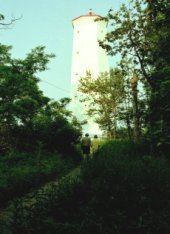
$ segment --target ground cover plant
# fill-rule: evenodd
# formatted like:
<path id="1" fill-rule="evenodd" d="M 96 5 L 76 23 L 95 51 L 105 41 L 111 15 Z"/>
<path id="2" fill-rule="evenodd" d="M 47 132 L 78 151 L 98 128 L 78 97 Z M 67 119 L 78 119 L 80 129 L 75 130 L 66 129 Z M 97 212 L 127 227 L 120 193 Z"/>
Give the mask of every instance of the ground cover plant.
<path id="1" fill-rule="evenodd" d="M 70 155 L 70 158 L 66 158 L 60 154 L 56 152 L 56 153 L 39 152 L 29 153 L 23 153 L 13 153 L 6 155 L 0 157 L 0 208 L 5 207 L 10 200 L 23 195 L 29 192 L 47 182 L 51 180 L 59 178 L 67 173 L 77 165 L 77 162 L 74 161 L 73 156 Z M 76 151 L 73 153 L 76 155 Z"/>
<path id="2" fill-rule="evenodd" d="M 112 233 L 121 234 L 158 234 L 162 233 L 167 234 L 170 232 L 170 226 L 169 222 L 170 216 L 170 204 L 169 200 L 170 194 L 170 165 L 168 160 L 141 154 L 140 149 L 144 147 L 130 142 L 119 141 L 115 142 L 110 142 L 104 145 L 100 151 L 99 155 L 83 163 L 79 172 L 71 177 L 67 177 L 60 182 L 58 186 L 54 187 L 48 195 L 40 197 L 34 207 L 23 207 L 21 201 L 19 206 L 14 207 L 14 212 L 17 208 L 17 220 L 14 214 L 11 230 L 16 234 L 16 230 L 21 233 L 57 233 L 61 234 L 72 233 L 76 234 L 78 233 L 91 234 L 95 233 L 106 234 Z"/>

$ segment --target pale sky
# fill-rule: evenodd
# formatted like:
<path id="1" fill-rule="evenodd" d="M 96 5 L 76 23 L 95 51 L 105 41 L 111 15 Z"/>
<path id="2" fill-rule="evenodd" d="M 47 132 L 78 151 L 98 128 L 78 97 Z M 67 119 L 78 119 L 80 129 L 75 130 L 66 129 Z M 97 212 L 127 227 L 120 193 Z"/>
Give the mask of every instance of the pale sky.
<path id="1" fill-rule="evenodd" d="M 46 52 L 53 53 L 57 56 L 51 62 L 48 67 L 48 70 L 38 75 L 43 81 L 39 84 L 45 95 L 56 100 L 57 100 L 63 97 L 69 97 L 71 76 L 72 42 L 73 44 L 73 30 L 71 22 L 73 18 L 83 14 L 87 14 L 90 8 L 92 8 L 94 13 L 105 16 L 110 8 L 117 10 L 122 2 L 127 4 L 128 0 L 0 0 L 0 13 L 5 16 L 7 22 L 11 19 L 11 15 L 17 18 L 23 16 L 20 20 L 16 22 L 12 28 L 8 30 L 0 30 L 0 43 L 13 46 L 12 55 L 15 58 L 24 58 L 27 53 L 37 46 L 42 45 L 46 47 Z"/>

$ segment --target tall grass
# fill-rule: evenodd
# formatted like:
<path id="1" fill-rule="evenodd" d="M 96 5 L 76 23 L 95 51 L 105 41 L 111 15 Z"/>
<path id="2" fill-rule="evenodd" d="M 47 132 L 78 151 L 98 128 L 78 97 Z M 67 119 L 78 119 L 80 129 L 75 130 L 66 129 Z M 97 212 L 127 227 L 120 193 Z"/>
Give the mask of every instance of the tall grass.
<path id="1" fill-rule="evenodd" d="M 25 153 L 19 153 L 13 152 L 13 153 L 6 155 L 0 157 L 0 208 L 7 206 L 8 201 L 15 198 L 19 197 L 27 193 L 40 186 L 44 183 L 56 178 L 59 178 L 67 173 L 77 165 L 77 159 L 78 157 L 75 151 L 76 159 L 75 161 L 72 156 L 65 158 L 57 153 L 50 154 L 45 152 Z"/>
<path id="2" fill-rule="evenodd" d="M 27 209 L 20 207 L 19 211 L 24 211 L 25 216 L 18 217 L 18 222 L 12 230 L 18 230 L 22 233 L 30 233 L 38 233 L 79 234 L 149 234 L 170 234 L 170 199 L 170 162 L 160 158 L 155 158 L 143 153 L 147 153 L 147 146 L 133 143 L 134 142 L 124 142 L 118 141 L 116 142 L 108 142 L 102 147 L 98 155 L 89 160 L 84 161 L 81 167 L 80 173 L 64 179 L 47 195 L 43 199 L 39 199 L 37 203 L 31 208 Z"/>

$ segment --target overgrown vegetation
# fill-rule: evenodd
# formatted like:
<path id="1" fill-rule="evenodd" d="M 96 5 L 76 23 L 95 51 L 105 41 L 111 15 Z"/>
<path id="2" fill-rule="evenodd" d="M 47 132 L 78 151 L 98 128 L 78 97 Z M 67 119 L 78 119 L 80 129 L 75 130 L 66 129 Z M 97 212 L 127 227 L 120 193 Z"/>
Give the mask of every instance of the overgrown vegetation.
<path id="1" fill-rule="evenodd" d="M 43 95 L 42 91 L 38 88 L 38 80 L 37 73 L 45 70 L 50 59 L 55 56 L 51 54 L 45 54 L 45 47 L 37 47 L 28 54 L 25 59 L 12 59 L 10 52 L 11 46 L 0 45 L 0 209 L 6 207 L 10 201 L 27 193 L 40 186 L 46 182 L 60 177 L 68 172 L 76 166 L 81 160 L 80 152 L 76 148 L 77 141 L 81 133 L 81 127 L 79 123 L 74 121 L 74 117 L 70 111 L 68 111 L 66 107 L 70 100 L 69 98 L 64 98 L 58 101 L 53 101 Z"/>
<path id="2" fill-rule="evenodd" d="M 170 110 L 169 102 L 170 74 L 170 26 L 170 8 L 168 0 L 132 0 L 129 6 L 122 5 L 118 12 L 110 11 L 105 18 L 111 25 L 111 30 L 100 44 L 111 55 L 121 54 L 121 59 L 116 69 L 111 70 L 111 75 L 101 74 L 98 79 L 93 80 L 90 74 L 81 80 L 80 91 L 90 96 L 89 115 L 97 114 L 96 119 L 102 129 L 111 136 L 120 140 L 107 142 L 101 148 L 99 154 L 89 160 L 85 160 L 77 171 L 70 176 L 64 178 L 46 192 L 35 194 L 35 202 L 29 206 L 21 197 L 46 182 L 61 177 L 67 173 L 81 161 L 81 154 L 77 144 L 81 135 L 81 125 L 67 108 L 70 98 L 64 98 L 56 102 L 44 96 L 38 85 L 37 73 L 46 70 L 49 61 L 54 55 L 45 53 L 45 48 L 41 46 L 34 49 L 23 59 L 15 59 L 11 57 L 10 51 L 11 47 L 0 44 L 0 207 L 3 208 L 13 201 L 9 217 L 2 217 L 7 221 L 0 228 L 3 233 L 25 233 L 94 234 L 128 234 L 170 234 L 170 201 L 170 164 L 169 160 L 170 126 L 169 122 Z M 0 25 L 3 25 L 4 16 L 0 14 Z"/>
<path id="3" fill-rule="evenodd" d="M 147 153 L 147 149 L 143 149 L 143 145 L 139 144 L 137 145 L 132 142 L 117 141 L 106 143 L 102 148 L 97 158 L 93 158 L 89 161 L 86 161 L 82 164 L 80 173 L 73 176 L 64 178 L 57 187 L 53 187 L 50 193 L 41 196 L 33 207 L 24 207 L 20 201 L 19 206 L 14 207 L 14 216 L 11 228 L 15 234 L 16 230 L 21 233 L 55 233 L 64 234 L 69 233 L 80 234 L 78 233 L 91 234 L 95 233 L 106 234 L 112 233 L 125 234 L 129 233 L 134 234 L 159 234 L 161 233 L 168 234 L 170 230 L 169 217 L 170 219 L 170 204 L 169 202 L 170 190 L 169 186 L 170 182 L 170 168 L 169 161 L 159 158 L 155 158 L 143 153 Z"/>
<path id="4" fill-rule="evenodd" d="M 53 101 L 43 95 L 42 91 L 38 88 L 38 80 L 37 73 L 45 70 L 49 61 L 53 56 L 45 53 L 45 47 L 38 47 L 28 54 L 26 58 L 22 60 L 11 58 L 10 51 L 11 47 L 2 45 L 0 45 L 0 50 L 1 54 L 0 61 L 0 137 L 0 153 L 4 153 L 12 151 L 27 152 L 35 152 L 41 143 L 42 149 L 51 152 L 58 151 L 61 153 L 69 153 L 73 145 L 78 139 L 81 129 L 79 124 L 73 123 L 73 116 L 66 108 L 66 107 L 70 100 L 69 98 L 64 98 L 58 101 Z"/>
<path id="5" fill-rule="evenodd" d="M 74 152 L 74 155 L 70 155 L 70 159 L 65 158 L 57 153 L 35 152 L 37 153 L 13 153 L 5 155 L 0 158 L 0 207 L 1 209 L 7 206 L 9 201 L 22 196 L 36 188 L 38 188 L 46 182 L 54 179 L 59 178 L 67 173 L 77 165 L 78 161 L 78 153 Z M 73 160 L 75 156 L 76 160 Z"/>

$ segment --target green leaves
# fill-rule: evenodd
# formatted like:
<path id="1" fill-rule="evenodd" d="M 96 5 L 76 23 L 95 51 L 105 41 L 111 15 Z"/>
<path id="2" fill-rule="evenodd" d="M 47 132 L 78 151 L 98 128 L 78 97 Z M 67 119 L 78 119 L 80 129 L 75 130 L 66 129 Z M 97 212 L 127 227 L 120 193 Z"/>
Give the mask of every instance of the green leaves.
<path id="1" fill-rule="evenodd" d="M 116 110 L 118 106 L 122 101 L 122 100 L 124 93 L 124 78 L 122 72 L 117 68 L 110 70 L 110 74 L 106 73 L 101 73 L 97 79 L 93 79 L 90 74 L 87 74 L 87 77 L 81 79 L 80 82 L 79 91 L 83 93 L 85 98 L 81 101 L 85 102 L 86 106 L 88 106 L 88 112 L 87 112 L 89 116 L 95 116 L 96 120 L 96 121 L 103 130 L 108 131 L 112 131 L 115 126 L 116 129 Z"/>
<path id="2" fill-rule="evenodd" d="M 7 47 L 3 45 L 0 45 L 1 56 L 0 75 L 0 103 L 2 107 L 0 113 L 1 121 L 9 125 L 12 119 L 17 125 L 18 121 L 22 124 L 27 122 L 27 119 L 29 122 L 44 104 L 44 100 L 45 100 L 42 93 L 39 89 L 37 83 L 38 79 L 34 76 L 36 72 L 45 70 L 50 58 L 55 57 L 50 54 L 45 54 L 45 47 L 38 47 L 31 52 L 27 55 L 26 59 L 22 60 L 16 59 L 11 59 L 9 52 L 11 47 Z"/>
<path id="3" fill-rule="evenodd" d="M 147 120 L 147 124 L 146 128 L 150 134 L 151 142 L 155 145 L 159 142 L 165 142 L 164 147 L 168 147 L 167 143 L 169 140 L 169 134 L 163 129 L 169 129 L 169 121 L 168 119 L 170 115 L 169 110 L 169 82 L 170 72 L 163 72 L 168 65 L 169 67 L 170 59 L 170 26 L 169 28 L 170 21 L 169 17 L 170 13 L 169 2 L 168 0 L 156 0 L 152 1 L 148 0 L 131 0 L 127 6 L 123 3 L 118 12 L 109 11 L 107 17 L 110 30 L 107 34 L 104 41 L 99 43 L 109 54 L 114 56 L 118 54 L 121 56 L 120 60 L 131 60 L 131 63 L 127 64 L 130 69 L 125 69 L 130 71 L 131 67 L 138 70 L 138 74 L 140 79 L 144 85 L 147 97 L 146 107 L 149 103 L 148 115 L 145 114 L 145 119 Z M 124 73 L 123 63 L 121 67 Z M 165 151 L 162 146 L 161 151 Z"/>
<path id="4" fill-rule="evenodd" d="M 72 143 L 77 141 L 79 135 L 80 125 L 79 128 L 77 123 L 74 128 L 74 123 L 70 124 L 72 116 L 71 112 L 67 110 L 67 106 L 70 100 L 69 98 L 64 98 L 58 101 L 53 101 L 43 95 L 43 92 L 39 89 L 38 82 L 37 73 L 46 70 L 50 59 L 54 57 L 54 55 L 45 53 L 45 47 L 41 46 L 34 49 L 27 55 L 25 59 L 12 59 L 9 52 L 11 47 L 0 45 L 1 59 L 0 64 L 0 134 L 2 137 L 0 143 L 0 148 L 2 148 L 2 152 L 8 151 L 14 148 L 19 151 L 34 151 L 39 144 L 39 141 L 43 143 L 44 150 L 53 151 L 56 149 L 63 152 L 68 151 L 73 147 Z M 59 144 L 56 145 L 56 138 Z M 67 146 L 63 145 L 65 142 Z"/>
<path id="5" fill-rule="evenodd" d="M 24 64 L 26 71 L 28 71 L 34 73 L 39 71 L 43 71 L 47 69 L 47 64 L 49 63 L 50 59 L 55 57 L 55 55 L 53 54 L 45 54 L 45 47 L 43 46 L 39 46 L 32 50 L 30 54 L 29 52 L 28 54 L 23 64 Z"/>
<path id="6" fill-rule="evenodd" d="M 0 65 L 5 64 L 3 63 L 7 64 L 8 64 L 8 63 L 10 60 L 10 56 L 11 56 L 9 51 L 11 50 L 12 46 L 8 46 L 0 44 Z"/>

